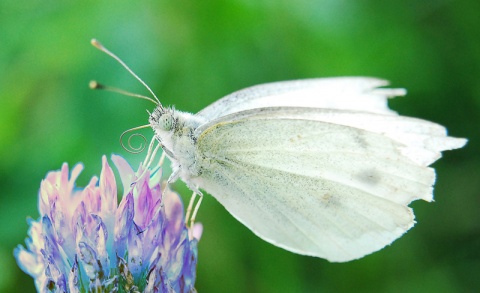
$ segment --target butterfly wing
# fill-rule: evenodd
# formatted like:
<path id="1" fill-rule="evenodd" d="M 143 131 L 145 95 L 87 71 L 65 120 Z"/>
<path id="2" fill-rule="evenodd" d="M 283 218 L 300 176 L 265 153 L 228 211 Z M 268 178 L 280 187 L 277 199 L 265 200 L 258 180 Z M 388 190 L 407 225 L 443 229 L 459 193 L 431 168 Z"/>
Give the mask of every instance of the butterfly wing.
<path id="1" fill-rule="evenodd" d="M 358 258 L 382 248 L 398 238 L 414 224 L 413 212 L 407 205 L 414 199 L 431 200 L 435 176 L 433 170 L 414 160 L 402 150 L 407 145 L 386 135 L 360 128 L 313 119 L 314 113 L 310 113 L 310 119 L 300 118 L 301 113 L 295 113 L 296 108 L 269 108 L 248 111 L 229 116 L 203 126 L 197 140 L 198 154 L 197 163 L 201 171 L 199 176 L 192 179 L 193 183 L 208 191 L 235 217 L 261 238 L 278 246 L 297 253 L 325 258 L 335 262 L 347 261 Z M 464 140 L 446 137 L 443 133 L 444 148 L 454 148 L 464 144 Z"/>
<path id="2" fill-rule="evenodd" d="M 267 107 L 299 107 L 322 108 L 364 111 L 387 114 L 395 114 L 395 112 L 387 108 L 387 98 L 406 94 L 404 89 L 376 89 L 377 87 L 389 85 L 387 81 L 375 78 L 359 77 L 339 77 L 335 78 L 322 78 L 275 82 L 253 86 L 233 93 L 222 98 L 195 115 L 209 121 L 223 116 L 245 110 Z"/>
<path id="3" fill-rule="evenodd" d="M 448 137 L 445 127 L 435 123 L 421 119 L 403 116 L 396 114 L 381 114 L 375 113 L 333 109 L 282 107 L 268 107 L 266 108 L 254 109 L 231 114 L 219 118 L 203 125 L 196 129 L 195 136 L 198 137 L 206 130 L 214 125 L 249 119 L 282 119 L 309 120 L 329 123 L 352 127 L 383 135 L 401 144 L 398 149 L 407 157 L 415 162 L 424 166 L 428 166 L 441 157 L 441 151 L 450 150 L 462 147 L 468 140 L 461 138 Z"/>

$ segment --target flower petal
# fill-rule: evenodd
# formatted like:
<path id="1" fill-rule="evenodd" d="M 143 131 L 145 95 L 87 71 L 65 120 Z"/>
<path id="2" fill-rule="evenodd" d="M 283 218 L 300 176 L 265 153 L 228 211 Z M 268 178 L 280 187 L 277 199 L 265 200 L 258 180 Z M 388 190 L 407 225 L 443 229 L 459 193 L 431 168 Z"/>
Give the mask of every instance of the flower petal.
<path id="1" fill-rule="evenodd" d="M 151 191 L 147 181 L 145 181 L 139 188 L 138 183 L 136 187 L 141 190 L 139 190 L 135 199 L 135 215 L 134 220 L 137 225 L 143 229 L 152 220 L 153 216 L 153 210 L 152 212 L 153 204 L 153 199 Z"/>
<path id="2" fill-rule="evenodd" d="M 26 273 L 35 278 L 41 274 L 44 270 L 44 263 L 38 260 L 38 255 L 32 252 L 28 251 L 22 246 L 18 245 L 14 250 L 14 255 L 20 268 Z"/>
<path id="3" fill-rule="evenodd" d="M 75 259 L 74 263 L 68 275 L 68 284 L 69 292 L 71 293 L 75 293 L 80 292 L 79 280 L 78 263 L 76 259 Z"/>
<path id="4" fill-rule="evenodd" d="M 77 253 L 84 269 L 89 279 L 93 280 L 100 276 L 103 276 L 103 273 L 97 260 L 97 255 L 94 249 L 85 242 L 79 242 L 77 249 Z"/>
<path id="5" fill-rule="evenodd" d="M 112 170 L 109 165 L 107 161 L 106 156 L 102 156 L 102 171 L 100 177 L 100 190 L 102 197 L 102 211 L 108 211 L 113 212 L 117 207 L 117 191 L 115 177 Z"/>
<path id="6" fill-rule="evenodd" d="M 123 196 L 124 196 L 129 192 L 132 182 L 135 182 L 136 176 L 134 171 L 130 165 L 123 157 L 116 155 L 112 155 L 111 158 L 119 173 L 123 186 Z"/>
<path id="7" fill-rule="evenodd" d="M 115 242 L 117 246 L 117 251 L 118 255 L 123 256 L 125 252 L 126 246 L 126 241 L 131 230 L 134 216 L 134 201 L 133 196 L 130 192 L 121 202 L 115 214 L 115 225 L 114 232 Z"/>
<path id="8" fill-rule="evenodd" d="M 120 274 L 121 279 L 120 277 L 121 282 L 120 283 L 120 287 L 124 289 L 127 292 L 134 292 L 139 289 L 135 286 L 134 282 L 134 278 L 132 274 L 129 269 L 129 266 L 126 261 L 122 258 L 117 256 L 118 269 Z"/>
<path id="9" fill-rule="evenodd" d="M 68 165 L 63 163 L 61 170 L 48 173 L 41 185 L 38 201 L 41 216 L 39 220 L 28 219 L 29 228 L 28 237 L 25 241 L 27 249 L 21 246 L 15 247 L 14 254 L 21 269 L 33 277 L 38 291 L 43 292 L 117 292 L 121 291 L 138 292 L 184 292 L 191 291 L 195 280 L 196 262 L 196 237 L 200 237 L 202 229 L 195 225 L 195 231 L 186 228 L 183 219 L 183 205 L 178 195 L 169 190 L 163 200 L 161 181 L 161 170 L 156 169 L 151 177 L 151 170 L 141 166 L 135 173 L 125 160 L 117 155 L 112 157 L 121 175 L 125 194 L 117 206 L 117 188 L 113 172 L 103 156 L 101 176 L 92 178 L 84 189 L 75 188 L 75 182 L 84 167 L 78 163 L 69 174 Z"/>

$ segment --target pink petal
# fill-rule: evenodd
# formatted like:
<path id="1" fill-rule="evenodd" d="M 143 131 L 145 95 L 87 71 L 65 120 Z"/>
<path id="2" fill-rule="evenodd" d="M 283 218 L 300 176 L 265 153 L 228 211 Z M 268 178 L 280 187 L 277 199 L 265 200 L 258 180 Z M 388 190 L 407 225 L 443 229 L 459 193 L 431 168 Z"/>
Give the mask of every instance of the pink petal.
<path id="1" fill-rule="evenodd" d="M 127 194 L 130 189 L 131 185 L 135 180 L 136 176 L 134 171 L 130 165 L 123 157 L 117 155 L 113 155 L 112 154 L 111 159 L 119 172 L 123 187 L 123 197 Z"/>
<path id="2" fill-rule="evenodd" d="M 102 196 L 102 200 L 104 204 L 102 204 L 102 211 L 114 212 L 117 207 L 117 191 L 115 178 L 114 174 L 107 161 L 106 156 L 102 156 L 102 171 L 100 177 L 100 189 Z"/>

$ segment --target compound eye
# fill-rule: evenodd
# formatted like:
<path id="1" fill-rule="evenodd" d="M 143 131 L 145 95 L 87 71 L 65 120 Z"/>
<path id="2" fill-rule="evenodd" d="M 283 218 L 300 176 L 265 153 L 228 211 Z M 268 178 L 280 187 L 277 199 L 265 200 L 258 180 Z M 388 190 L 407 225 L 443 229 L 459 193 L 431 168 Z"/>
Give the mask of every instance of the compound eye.
<path id="1" fill-rule="evenodd" d="M 173 129 L 174 120 L 172 116 L 173 115 L 167 114 L 163 114 L 160 119 L 159 124 L 161 128 L 167 131 L 169 131 Z"/>

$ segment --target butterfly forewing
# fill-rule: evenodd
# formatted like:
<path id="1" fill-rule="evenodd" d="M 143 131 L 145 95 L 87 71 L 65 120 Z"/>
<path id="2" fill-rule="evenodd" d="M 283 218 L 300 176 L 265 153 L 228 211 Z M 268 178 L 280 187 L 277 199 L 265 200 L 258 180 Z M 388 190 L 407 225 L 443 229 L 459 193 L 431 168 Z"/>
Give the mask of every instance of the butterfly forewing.
<path id="1" fill-rule="evenodd" d="M 387 103 L 387 98 L 405 94 L 405 90 L 401 89 L 376 89 L 377 87 L 388 85 L 387 81 L 375 78 L 359 77 L 338 77 L 336 78 L 321 78 L 276 82 L 258 85 L 243 89 L 226 96 L 212 104 L 195 115 L 211 120 L 230 114 L 246 110 L 268 107 L 294 107 L 317 108 L 351 110 L 387 114 L 397 114 L 388 108 Z"/>

